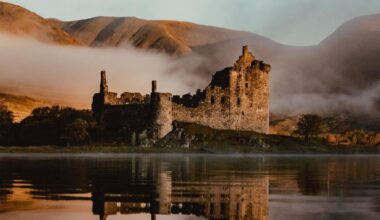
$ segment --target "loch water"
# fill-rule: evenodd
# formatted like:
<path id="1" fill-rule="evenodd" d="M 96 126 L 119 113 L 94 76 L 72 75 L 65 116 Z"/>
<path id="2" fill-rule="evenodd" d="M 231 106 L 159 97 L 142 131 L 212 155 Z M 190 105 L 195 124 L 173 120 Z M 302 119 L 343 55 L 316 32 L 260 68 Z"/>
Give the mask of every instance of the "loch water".
<path id="1" fill-rule="evenodd" d="M 380 157 L 371 155 L 202 155 L 172 154 L 0 154 L 0 220 L 26 219 L 30 220 L 65 219 L 76 220 L 99 219 L 103 220 L 132 219 L 179 219 L 284 220 L 307 220 L 322 219 L 333 220 L 380 219 Z"/>

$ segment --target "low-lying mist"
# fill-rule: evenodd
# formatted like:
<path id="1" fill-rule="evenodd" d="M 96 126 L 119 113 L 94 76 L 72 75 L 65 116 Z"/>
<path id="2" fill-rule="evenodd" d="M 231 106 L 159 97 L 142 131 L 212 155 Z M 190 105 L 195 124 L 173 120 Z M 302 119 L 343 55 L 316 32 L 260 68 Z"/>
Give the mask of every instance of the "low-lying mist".
<path id="1" fill-rule="evenodd" d="M 189 69 L 177 68 L 180 63 L 169 56 L 164 54 L 139 50 L 133 48 L 125 49 L 114 49 L 58 46 L 41 43 L 34 40 L 5 35 L 0 35 L 0 87 L 2 92 L 17 93 L 46 100 L 53 103 L 69 105 L 82 108 L 89 108 L 91 103 L 92 95 L 99 90 L 100 76 L 100 70 L 106 70 L 110 91 L 121 92 L 125 91 L 140 92 L 145 94 L 150 92 L 151 80 L 158 80 L 158 90 L 164 92 L 171 92 L 177 94 L 181 94 L 192 91 L 190 83 L 192 77 Z M 196 62 L 188 66 L 197 66 Z"/>

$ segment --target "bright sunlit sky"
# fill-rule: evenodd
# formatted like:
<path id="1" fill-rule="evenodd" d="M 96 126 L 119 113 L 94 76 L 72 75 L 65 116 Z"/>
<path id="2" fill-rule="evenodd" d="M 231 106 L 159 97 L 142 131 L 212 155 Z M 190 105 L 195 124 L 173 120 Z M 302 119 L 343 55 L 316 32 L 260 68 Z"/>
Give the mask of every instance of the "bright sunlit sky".
<path id="1" fill-rule="evenodd" d="M 5 0 L 8 2 L 20 5 L 45 17 L 52 17 L 64 20 L 73 20 L 99 16 L 133 16 L 146 19 L 164 19 L 188 21 L 197 23 L 248 31 L 263 35 L 279 42 L 292 45 L 309 45 L 318 43 L 330 34 L 338 27 L 346 21 L 359 16 L 380 13 L 380 0 Z"/>

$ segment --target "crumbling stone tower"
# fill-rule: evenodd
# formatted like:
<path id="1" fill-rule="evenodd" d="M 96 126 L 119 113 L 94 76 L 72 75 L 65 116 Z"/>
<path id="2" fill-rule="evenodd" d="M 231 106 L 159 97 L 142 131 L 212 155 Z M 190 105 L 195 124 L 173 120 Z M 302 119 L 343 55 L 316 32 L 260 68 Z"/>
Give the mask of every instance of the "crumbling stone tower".
<path id="1" fill-rule="evenodd" d="M 168 93 L 159 93 L 156 91 L 157 87 L 157 82 L 152 80 L 152 87 L 151 98 L 150 102 L 152 107 L 152 124 L 150 128 L 151 132 L 152 139 L 158 139 L 162 138 L 172 130 L 172 124 L 173 120 L 172 113 L 172 99 L 171 101 L 172 94 Z"/>
<path id="2" fill-rule="evenodd" d="M 263 133 L 269 133 L 269 73 L 271 69 L 270 65 L 265 64 L 261 61 L 255 60 L 255 56 L 250 52 L 248 52 L 248 47 L 244 45 L 242 54 L 231 69 L 229 71 L 229 76 L 230 80 L 229 85 L 229 96 L 231 124 L 231 128 L 242 130 L 251 130 Z"/>
<path id="3" fill-rule="evenodd" d="M 99 93 L 95 93 L 93 97 L 92 107 L 93 113 L 95 118 L 99 120 L 104 110 L 105 104 L 107 103 L 108 97 L 108 86 L 106 78 L 106 71 L 101 71 L 101 76 Z"/>
<path id="4" fill-rule="evenodd" d="M 235 63 L 233 67 L 229 67 L 214 74 L 211 82 L 205 90 L 199 91 L 194 96 L 186 95 L 181 97 L 177 96 L 173 96 L 173 116 L 174 120 L 201 124 L 218 129 L 225 129 L 247 131 L 254 131 L 262 133 L 269 133 L 269 74 L 271 66 L 255 59 L 254 55 L 248 51 L 248 47 L 244 46 L 240 57 Z"/>

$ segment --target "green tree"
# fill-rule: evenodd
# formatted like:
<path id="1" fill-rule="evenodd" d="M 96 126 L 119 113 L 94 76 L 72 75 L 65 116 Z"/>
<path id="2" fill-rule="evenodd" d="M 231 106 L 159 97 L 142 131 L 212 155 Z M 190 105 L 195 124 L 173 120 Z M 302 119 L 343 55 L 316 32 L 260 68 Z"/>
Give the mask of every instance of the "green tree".
<path id="1" fill-rule="evenodd" d="M 6 106 L 0 104 L 0 145 L 7 145 L 11 143 L 13 126 L 13 114 L 12 112 L 8 110 Z"/>
<path id="2" fill-rule="evenodd" d="M 298 121 L 297 125 L 297 129 L 295 131 L 296 134 L 303 136 L 306 142 L 309 142 L 310 138 L 314 137 L 322 132 L 324 127 L 323 124 L 323 120 L 319 115 L 313 114 L 303 114 Z"/>

